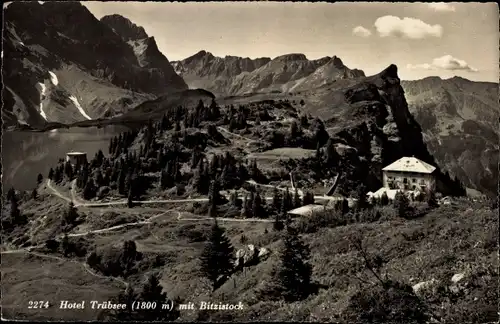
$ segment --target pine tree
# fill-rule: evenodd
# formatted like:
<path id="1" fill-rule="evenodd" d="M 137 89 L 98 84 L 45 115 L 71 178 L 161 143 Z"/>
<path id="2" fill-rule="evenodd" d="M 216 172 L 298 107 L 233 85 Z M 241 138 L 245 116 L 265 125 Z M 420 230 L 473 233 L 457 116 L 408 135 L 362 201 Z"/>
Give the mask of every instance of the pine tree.
<path id="1" fill-rule="evenodd" d="M 32 191 L 32 199 L 35 200 L 36 200 L 38 196 L 37 190 L 35 187 Z"/>
<path id="2" fill-rule="evenodd" d="M 300 196 L 296 187 L 295 189 L 293 199 L 293 204 L 294 208 L 299 208 L 302 204 Z"/>
<path id="3" fill-rule="evenodd" d="M 136 293 L 131 285 L 128 285 L 125 291 L 120 292 L 116 299 L 116 304 L 124 304 L 126 305 L 125 309 L 121 309 L 119 310 L 113 311 L 110 317 L 111 320 L 120 321 L 136 321 L 139 313 L 133 311 L 133 304 L 138 298 L 138 294 Z"/>
<path id="4" fill-rule="evenodd" d="M 122 167 L 119 173 L 118 178 L 118 190 L 120 194 L 125 194 L 126 190 L 125 192 L 126 185 L 125 187 L 126 173 L 124 169 L 124 168 L 123 164 L 121 167 Z"/>
<path id="5" fill-rule="evenodd" d="M 83 195 L 84 199 L 89 200 L 95 197 L 96 195 L 96 190 L 97 190 L 94 184 L 94 180 L 92 178 L 88 178 L 88 180 L 83 191 Z"/>
<path id="6" fill-rule="evenodd" d="M 328 164 L 329 165 L 335 165 L 337 162 L 338 164 L 339 156 L 335 148 L 335 146 L 333 140 L 330 138 L 329 138 L 326 145 L 326 161 Z"/>
<path id="7" fill-rule="evenodd" d="M 236 191 L 233 191 L 230 196 L 230 202 L 233 207 L 238 207 L 238 195 Z"/>
<path id="8" fill-rule="evenodd" d="M 246 218 L 247 218 L 251 215 L 250 214 L 248 207 L 249 203 L 247 195 L 245 195 L 243 200 L 241 213 L 241 217 Z"/>
<path id="9" fill-rule="evenodd" d="M 409 202 L 408 198 L 403 192 L 399 191 L 398 191 L 395 196 L 394 201 L 394 206 L 397 212 L 399 217 L 405 217 L 407 214 L 409 207 Z"/>
<path id="10" fill-rule="evenodd" d="M 308 263 L 310 256 L 310 249 L 300 238 L 296 229 L 289 227 L 288 226 L 284 238 L 284 247 L 280 255 L 280 267 L 278 273 L 278 288 L 286 301 L 292 301 L 301 300 L 305 298 L 310 294 L 311 284 L 312 266 Z"/>
<path id="11" fill-rule="evenodd" d="M 314 194 L 312 192 L 308 191 L 304 194 L 303 203 L 304 207 L 305 205 L 314 204 L 315 202 Z"/>
<path id="12" fill-rule="evenodd" d="M 381 196 L 380 199 L 380 204 L 383 206 L 385 206 L 389 204 L 389 199 L 386 192 L 384 191 Z"/>
<path id="13" fill-rule="evenodd" d="M 63 254 L 66 258 L 68 256 L 70 248 L 69 240 L 67 234 L 65 233 L 62 239 L 61 246 Z"/>
<path id="14" fill-rule="evenodd" d="M 435 208 L 439 206 L 434 190 L 428 190 L 426 197 L 427 199 L 426 198 L 427 203 L 430 208 Z"/>
<path id="15" fill-rule="evenodd" d="M 54 169 L 52 168 L 50 168 L 48 176 L 49 179 L 52 180 L 54 176 Z"/>
<path id="16" fill-rule="evenodd" d="M 166 311 L 161 307 L 164 303 L 170 305 L 173 303 L 167 299 L 167 294 L 163 292 L 163 288 L 160 284 L 159 279 L 157 275 L 151 275 L 148 279 L 141 292 L 139 295 L 139 300 L 142 302 L 147 302 L 156 303 L 156 308 L 145 311 L 140 312 L 141 321 L 173 321 L 179 317 L 179 310 L 174 308 L 170 311 Z"/>
<path id="17" fill-rule="evenodd" d="M 41 184 L 43 180 L 43 176 L 42 174 L 38 174 L 37 179 L 37 184 Z"/>
<path id="18" fill-rule="evenodd" d="M 277 231 L 279 231 L 283 230 L 284 226 L 282 218 L 282 214 L 281 212 L 277 212 L 275 216 L 275 219 L 273 223 L 273 229 Z"/>
<path id="19" fill-rule="evenodd" d="M 279 213 L 281 207 L 282 201 L 281 197 L 277 188 L 275 186 L 273 189 L 273 198 L 272 203 L 275 210 Z"/>
<path id="20" fill-rule="evenodd" d="M 256 218 L 260 218 L 264 216 L 263 213 L 262 200 L 260 195 L 258 191 L 254 196 L 253 198 L 252 205 L 252 217 Z"/>
<path id="21" fill-rule="evenodd" d="M 223 228 L 219 227 L 215 219 L 212 227 L 210 237 L 204 249 L 200 258 L 201 260 L 201 270 L 205 277 L 210 280 L 214 291 L 218 288 L 220 277 L 227 277 L 232 273 L 234 261 L 234 249 L 225 234 L 225 230 Z"/>
<path id="22" fill-rule="evenodd" d="M 64 220 L 66 224 L 74 224 L 74 223 L 78 217 L 79 216 L 76 208 L 73 203 L 74 202 L 70 202 L 67 210 L 64 215 Z"/>
<path id="23" fill-rule="evenodd" d="M 127 202 L 127 204 L 129 208 L 133 208 L 134 207 L 133 198 L 132 188 L 129 188 Z"/>
<path id="24" fill-rule="evenodd" d="M 10 198 L 10 219 L 13 224 L 18 224 L 21 216 L 21 213 L 19 207 L 18 200 L 16 196 L 15 192 L 12 188 L 12 191 L 9 191 L 7 197 Z"/>
<path id="25" fill-rule="evenodd" d="M 134 265 L 137 258 L 137 250 L 136 245 L 134 241 L 132 241 L 128 240 L 124 242 L 121 257 L 121 265 L 124 273 L 124 277 L 126 277 L 130 274 L 131 270 Z"/>
<path id="26" fill-rule="evenodd" d="M 290 136 L 292 140 L 297 138 L 299 136 L 299 132 L 297 122 L 294 120 L 293 120 L 290 126 Z"/>
<path id="27" fill-rule="evenodd" d="M 356 206 L 358 210 L 361 210 L 367 207 L 367 196 L 366 198 L 367 191 L 366 186 L 363 184 L 361 184 L 357 186 L 356 191 L 356 197 L 357 199 Z"/>

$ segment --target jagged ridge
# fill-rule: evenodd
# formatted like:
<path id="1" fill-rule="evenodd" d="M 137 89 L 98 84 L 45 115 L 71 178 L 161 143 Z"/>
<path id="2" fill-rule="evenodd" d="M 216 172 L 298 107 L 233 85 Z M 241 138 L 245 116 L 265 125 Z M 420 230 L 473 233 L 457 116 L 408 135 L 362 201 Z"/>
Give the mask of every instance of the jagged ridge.
<path id="1" fill-rule="evenodd" d="M 273 59 L 267 58 L 250 59 L 232 56 L 228 56 L 224 58 L 216 57 L 207 51 L 201 51 L 192 56 L 180 61 L 173 62 L 175 69 L 186 81 L 192 87 L 203 87 L 219 95 L 239 95 L 260 92 L 283 92 L 300 90 L 313 85 L 320 86 L 335 80 L 365 76 L 361 70 L 349 70 L 338 57 L 326 57 L 315 60 L 308 60 L 304 54 L 296 53 L 282 55 Z"/>

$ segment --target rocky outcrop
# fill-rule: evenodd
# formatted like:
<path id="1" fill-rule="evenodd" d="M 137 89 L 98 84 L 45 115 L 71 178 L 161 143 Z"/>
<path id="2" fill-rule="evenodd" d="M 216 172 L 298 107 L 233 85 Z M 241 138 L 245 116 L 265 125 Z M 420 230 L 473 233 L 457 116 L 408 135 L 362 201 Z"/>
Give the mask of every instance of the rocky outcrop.
<path id="1" fill-rule="evenodd" d="M 356 184 L 362 182 L 371 190 L 376 190 L 382 186 L 381 169 L 385 166 L 404 156 L 414 156 L 437 167 L 438 190 L 446 194 L 459 194 L 459 186 L 440 170 L 439 166 L 429 152 L 422 136 L 422 130 L 410 112 L 400 83 L 396 65 L 392 65 L 380 73 L 369 77 L 350 80 L 345 78 L 329 88 L 316 89 L 316 96 L 320 98 L 320 104 L 331 103 L 329 109 L 320 111 L 321 115 L 325 120 L 329 120 L 330 132 L 334 141 L 341 160 L 338 172 L 344 172 L 344 180 L 339 186 L 340 192 L 346 193 L 355 188 Z M 309 112 L 314 114 L 319 112 L 310 108 Z"/>
<path id="2" fill-rule="evenodd" d="M 269 256 L 270 252 L 267 248 L 263 247 L 259 248 L 254 246 L 253 244 L 248 244 L 245 249 L 241 249 L 237 250 L 236 254 L 235 267 L 237 269 L 242 269 L 242 268 L 255 265 L 264 260 Z"/>
<path id="3" fill-rule="evenodd" d="M 86 7 L 77 2 L 13 2 L 4 10 L 5 30 L 3 37 L 4 45 L 3 80 L 8 89 L 3 92 L 9 97 L 2 111 L 7 121 L 16 122 L 22 117 L 23 122 L 35 126 L 49 122 L 61 122 L 65 123 L 94 118 L 108 117 L 125 111 L 141 102 L 159 95 L 175 92 L 187 89 L 185 82 L 177 75 L 168 61 L 158 50 L 153 38 L 148 38 L 143 29 L 136 26 L 126 19 L 115 15 L 104 20 L 113 26 L 115 30 L 94 17 Z M 145 40 L 137 49 L 125 40 Z"/>

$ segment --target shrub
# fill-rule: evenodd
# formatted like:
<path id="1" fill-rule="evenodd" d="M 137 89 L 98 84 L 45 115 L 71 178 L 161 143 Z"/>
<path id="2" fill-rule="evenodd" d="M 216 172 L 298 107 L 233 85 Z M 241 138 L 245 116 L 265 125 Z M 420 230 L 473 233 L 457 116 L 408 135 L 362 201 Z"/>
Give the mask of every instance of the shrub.
<path id="1" fill-rule="evenodd" d="M 385 288 L 380 285 L 371 286 L 355 294 L 350 300 L 347 308 L 342 314 L 343 321 L 354 323 L 377 323 L 381 322 L 402 323 L 426 323 L 429 318 L 427 314 L 428 310 L 426 306 L 415 294 L 411 286 L 392 281 L 386 281 L 386 287 Z"/>
<path id="2" fill-rule="evenodd" d="M 343 216 L 339 211 L 333 209 L 329 209 L 323 211 L 313 212 L 311 216 L 307 217 L 307 216 L 299 218 L 296 225 L 297 230 L 301 233 L 313 233 L 317 231 L 321 228 L 328 227 L 334 227 L 343 225 L 347 224 L 347 217 Z"/>

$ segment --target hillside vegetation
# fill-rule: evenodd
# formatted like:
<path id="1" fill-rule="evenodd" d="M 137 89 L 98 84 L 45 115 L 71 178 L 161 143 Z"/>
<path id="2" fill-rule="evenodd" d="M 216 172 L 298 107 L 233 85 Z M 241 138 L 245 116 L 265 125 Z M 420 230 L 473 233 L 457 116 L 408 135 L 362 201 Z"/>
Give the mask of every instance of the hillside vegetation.
<path id="1" fill-rule="evenodd" d="M 432 191 L 413 201 L 400 194 L 395 201 L 366 201 L 366 192 L 374 187 L 367 177 L 360 177 L 367 164 L 354 161 L 350 152 L 363 147 L 363 138 L 344 131 L 330 137 L 322 120 L 298 112 L 296 107 L 288 101 L 264 101 L 246 105 L 220 107 L 214 99 L 208 106 L 200 100 L 196 105 L 167 110 L 161 118 L 111 138 L 107 152 L 100 151 L 86 163 L 75 167 L 61 160 L 48 174 L 37 176 L 38 186 L 31 192 L 7 191 L 2 219 L 6 291 L 11 292 L 2 308 L 6 317 L 40 319 L 58 318 L 56 304 L 63 297 L 76 299 L 75 294 L 54 289 L 62 279 L 49 268 L 37 277 L 43 285 L 30 287 L 29 295 L 44 295 L 50 305 L 46 312 L 34 312 L 19 306 L 27 302 L 11 293 L 26 290 L 20 283 L 32 279 L 33 273 L 23 271 L 35 261 L 25 254 L 35 255 L 40 265 L 51 259 L 78 277 L 79 273 L 103 279 L 89 286 L 87 279 L 76 282 L 73 292 L 86 288 L 90 300 L 110 300 L 131 306 L 130 302 L 139 298 L 160 304 L 171 302 L 178 306 L 188 302 L 243 303 L 243 310 L 227 311 L 176 310 L 172 312 L 106 311 L 89 313 L 66 312 L 65 318 L 83 320 L 170 320 L 193 321 L 292 320 L 414 322 L 483 322 L 497 319 L 496 307 L 498 272 L 496 206 L 491 202 L 455 198 L 450 205 L 439 205 Z M 289 218 L 287 210 L 322 200 L 318 185 L 341 172 L 344 176 L 337 190 L 353 201 L 353 205 L 344 199 L 326 204 L 325 210 L 309 216 Z M 371 92 L 368 84 L 345 92 L 346 100 Z M 289 170 L 293 170 L 300 191 L 291 189 Z"/>

